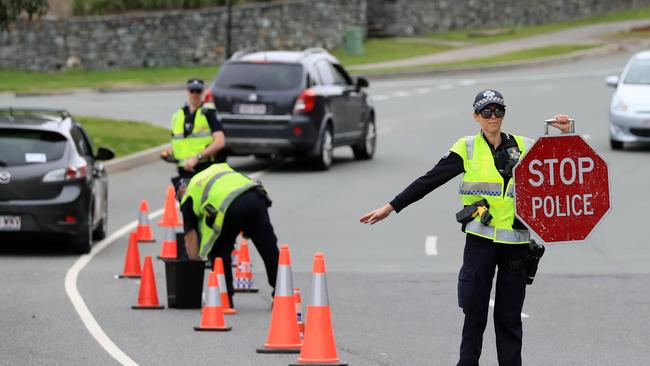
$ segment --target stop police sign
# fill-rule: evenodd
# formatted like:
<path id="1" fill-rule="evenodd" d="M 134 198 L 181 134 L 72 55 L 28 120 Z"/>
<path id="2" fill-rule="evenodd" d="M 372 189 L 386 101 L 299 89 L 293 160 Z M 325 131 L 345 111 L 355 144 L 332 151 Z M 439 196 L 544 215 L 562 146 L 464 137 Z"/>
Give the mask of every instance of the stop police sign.
<path id="1" fill-rule="evenodd" d="M 528 228 L 534 232 L 545 242 L 554 242 L 584 240 L 609 210 L 610 204 L 608 169 L 604 160 L 578 135 L 562 135 L 558 136 L 543 136 L 536 142 L 514 168 L 516 211 L 517 216 Z"/>

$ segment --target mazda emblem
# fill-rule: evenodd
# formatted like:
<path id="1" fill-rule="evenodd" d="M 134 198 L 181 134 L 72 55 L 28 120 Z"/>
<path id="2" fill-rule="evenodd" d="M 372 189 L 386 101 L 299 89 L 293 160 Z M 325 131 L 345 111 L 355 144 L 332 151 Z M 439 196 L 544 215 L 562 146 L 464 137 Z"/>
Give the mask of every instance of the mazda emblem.
<path id="1" fill-rule="evenodd" d="M 7 184 L 10 182 L 11 178 L 11 174 L 7 171 L 4 171 L 0 172 L 0 184 Z"/>

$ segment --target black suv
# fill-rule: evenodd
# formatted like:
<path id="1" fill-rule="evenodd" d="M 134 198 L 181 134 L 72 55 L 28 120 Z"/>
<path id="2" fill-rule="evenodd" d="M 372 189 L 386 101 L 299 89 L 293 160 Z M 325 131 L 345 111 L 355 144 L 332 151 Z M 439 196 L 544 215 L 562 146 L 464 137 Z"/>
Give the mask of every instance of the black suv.
<path id="1" fill-rule="evenodd" d="M 9 239 L 40 239 L 51 240 L 58 237 L 68 240 L 76 253 L 86 253 L 90 251 L 93 239 L 101 239 L 105 237 L 107 229 L 108 182 L 106 172 L 98 161 L 112 159 L 115 154 L 109 149 L 100 147 L 95 155 L 88 137 L 82 127 L 74 121 L 66 110 L 10 109 L 2 108 L 0 112 L 0 196 L 0 240 L 3 244 Z"/>
<path id="2" fill-rule="evenodd" d="M 222 120 L 226 136 L 226 152 L 231 155 L 246 155 L 253 154 L 258 157 L 267 157 L 272 155 L 309 157 L 316 168 L 325 170 L 331 166 L 333 147 L 351 145 L 356 159 L 371 159 L 375 153 L 376 138 L 375 112 L 369 96 L 361 89 L 368 86 L 368 81 L 360 76 L 354 82 L 336 58 L 323 49 L 311 48 L 300 52 L 292 51 L 277 51 L 259 52 L 242 50 L 236 53 L 222 65 L 205 99 L 213 99 Z"/>

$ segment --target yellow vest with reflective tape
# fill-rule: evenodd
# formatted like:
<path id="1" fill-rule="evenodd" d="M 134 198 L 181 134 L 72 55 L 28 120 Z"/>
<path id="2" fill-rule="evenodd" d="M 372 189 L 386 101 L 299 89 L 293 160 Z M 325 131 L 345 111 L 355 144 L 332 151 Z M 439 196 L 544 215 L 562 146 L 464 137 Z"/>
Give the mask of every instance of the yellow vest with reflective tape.
<path id="1" fill-rule="evenodd" d="M 226 213 L 229 206 L 235 199 L 243 193 L 260 185 L 244 175 L 235 171 L 227 163 L 214 164 L 192 177 L 188 185 L 186 193 L 181 202 L 184 203 L 188 197 L 192 197 L 192 210 L 199 220 L 199 233 L 200 241 L 199 256 L 205 261 L 208 255 L 221 232 Z M 207 217 L 206 207 L 209 203 L 217 212 L 213 225 L 209 226 L 206 221 Z"/>
<path id="2" fill-rule="evenodd" d="M 504 188 L 504 180 L 496 167 L 490 147 L 480 132 L 474 136 L 466 136 L 458 140 L 449 150 L 462 157 L 465 171 L 459 190 L 459 194 L 463 205 L 471 204 L 482 199 L 486 199 L 489 205 L 489 212 L 493 217 L 489 226 L 482 225 L 478 216 L 466 225 L 464 232 L 490 239 L 497 243 L 518 244 L 529 243 L 530 238 L 528 230 L 517 230 L 512 228 L 515 216 L 515 209 L 513 179 L 509 180 L 508 185 Z M 510 135 L 514 138 L 521 152 L 519 160 L 532 145 L 533 140 L 520 136 Z"/>
<path id="3" fill-rule="evenodd" d="M 195 156 L 202 152 L 206 146 L 210 145 L 213 141 L 212 133 L 207 119 L 204 113 L 204 109 L 215 109 L 207 105 L 205 105 L 196 109 L 194 121 L 194 126 L 191 134 L 186 137 L 184 133 L 185 114 L 183 108 L 176 111 L 172 117 L 172 148 L 174 157 L 178 160 L 178 166 L 183 166 L 185 159 Z"/>

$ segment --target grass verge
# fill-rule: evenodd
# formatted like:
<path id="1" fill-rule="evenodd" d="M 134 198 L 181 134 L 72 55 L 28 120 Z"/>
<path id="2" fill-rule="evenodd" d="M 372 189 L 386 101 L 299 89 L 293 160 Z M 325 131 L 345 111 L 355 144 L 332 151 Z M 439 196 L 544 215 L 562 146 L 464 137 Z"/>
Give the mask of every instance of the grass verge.
<path id="1" fill-rule="evenodd" d="M 341 62 L 344 66 L 358 65 L 371 63 L 388 61 L 419 56 L 445 51 L 454 48 L 450 46 L 421 43 L 406 42 L 397 38 L 380 38 L 376 39 L 368 39 L 364 44 L 364 53 L 360 55 L 350 55 L 345 53 L 343 49 L 337 49 L 332 52 Z"/>
<path id="2" fill-rule="evenodd" d="M 597 47 L 600 45 L 552 45 L 543 47 L 527 49 L 489 57 L 479 58 L 450 63 L 443 63 L 423 65 L 409 67 L 378 69 L 355 70 L 357 74 L 362 74 L 371 75 L 376 73 L 431 70 L 442 69 L 447 69 L 464 67 L 482 65 L 491 65 L 519 61 L 523 61 L 533 59 L 539 59 L 567 54 Z"/>
<path id="3" fill-rule="evenodd" d="M 198 66 L 196 67 L 172 67 L 129 69 L 107 70 L 69 70 L 57 72 L 37 72 L 14 70 L 0 69 L 0 91 L 24 92 L 39 91 L 51 91 L 64 89 L 87 88 L 122 87 L 171 83 L 183 83 L 189 78 L 195 76 L 202 78 L 207 82 L 213 79 L 218 69 L 216 66 Z"/>
<path id="4" fill-rule="evenodd" d="M 640 8 L 582 18 L 574 20 L 539 25 L 525 26 L 516 26 L 499 28 L 504 32 L 496 32 L 501 34 L 482 36 L 478 37 L 476 33 L 481 33 L 485 29 L 475 29 L 456 31 L 433 33 L 423 36 L 432 39 L 473 43 L 473 42 L 488 43 L 500 42 L 543 34 L 575 27 L 603 23 L 650 18 L 650 6 L 645 6 Z"/>
<path id="5" fill-rule="evenodd" d="M 115 151 L 116 157 L 120 157 L 153 147 L 163 144 L 170 141 L 170 133 L 167 129 L 142 122 L 131 121 L 85 116 L 75 116 L 75 120 L 82 125 L 88 134 L 95 149 L 99 146 L 109 147 Z"/>

